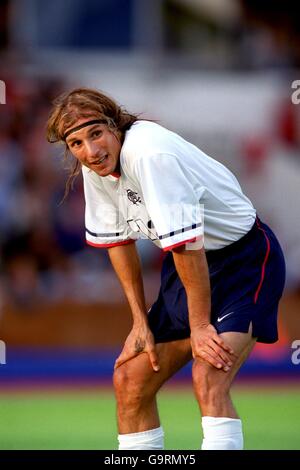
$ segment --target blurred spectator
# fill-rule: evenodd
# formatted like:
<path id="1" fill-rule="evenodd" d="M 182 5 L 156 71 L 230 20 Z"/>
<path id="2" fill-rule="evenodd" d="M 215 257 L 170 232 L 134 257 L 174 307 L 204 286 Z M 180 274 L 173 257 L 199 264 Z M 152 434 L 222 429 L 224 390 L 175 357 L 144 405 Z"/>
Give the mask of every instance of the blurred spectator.
<path id="1" fill-rule="evenodd" d="M 253 42 L 253 48 L 249 51 L 250 57 L 255 59 L 258 53 L 262 60 L 260 65 L 266 66 L 271 65 L 288 66 L 299 66 L 300 62 L 300 37 L 299 18 L 295 10 L 295 3 L 291 0 L 287 0 L 283 2 L 280 0 L 239 0 L 242 9 L 245 31 L 252 31 L 252 38 L 256 35 L 257 40 Z"/>

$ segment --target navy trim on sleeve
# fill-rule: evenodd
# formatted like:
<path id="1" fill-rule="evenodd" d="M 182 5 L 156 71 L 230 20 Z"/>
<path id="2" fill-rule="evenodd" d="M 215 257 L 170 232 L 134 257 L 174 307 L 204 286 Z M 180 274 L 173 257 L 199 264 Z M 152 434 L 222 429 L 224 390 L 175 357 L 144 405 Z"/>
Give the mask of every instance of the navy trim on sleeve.
<path id="1" fill-rule="evenodd" d="M 86 232 L 92 236 L 95 237 L 113 237 L 117 236 L 118 237 L 122 235 L 123 234 L 119 232 L 111 233 L 97 233 L 93 232 L 86 228 L 85 227 Z"/>
<path id="2" fill-rule="evenodd" d="M 202 222 L 198 222 L 200 223 L 194 224 L 188 227 L 184 227 L 184 228 L 173 231 L 167 234 L 161 235 L 158 237 L 159 239 L 160 240 L 171 237 L 172 236 L 176 235 L 180 233 L 188 232 L 189 231 L 197 228 L 201 226 L 202 224 Z"/>

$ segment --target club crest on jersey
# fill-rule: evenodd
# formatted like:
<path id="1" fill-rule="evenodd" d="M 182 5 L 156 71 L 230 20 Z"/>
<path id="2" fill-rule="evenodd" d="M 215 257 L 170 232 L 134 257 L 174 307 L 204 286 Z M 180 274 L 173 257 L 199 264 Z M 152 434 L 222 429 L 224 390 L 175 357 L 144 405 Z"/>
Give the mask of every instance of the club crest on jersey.
<path id="1" fill-rule="evenodd" d="M 137 205 L 137 204 L 142 202 L 140 197 L 139 197 L 137 192 L 132 191 L 131 189 L 127 189 L 127 196 L 128 198 L 132 203 Z"/>

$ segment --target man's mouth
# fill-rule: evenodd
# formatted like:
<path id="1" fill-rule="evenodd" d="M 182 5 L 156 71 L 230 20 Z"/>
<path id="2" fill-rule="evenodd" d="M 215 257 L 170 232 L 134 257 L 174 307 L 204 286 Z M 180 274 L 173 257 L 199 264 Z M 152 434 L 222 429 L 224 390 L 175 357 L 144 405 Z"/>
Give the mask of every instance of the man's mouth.
<path id="1" fill-rule="evenodd" d="M 106 155 L 105 155 L 96 161 L 95 160 L 94 165 L 98 165 L 101 164 L 107 159 L 108 155 L 107 153 Z"/>

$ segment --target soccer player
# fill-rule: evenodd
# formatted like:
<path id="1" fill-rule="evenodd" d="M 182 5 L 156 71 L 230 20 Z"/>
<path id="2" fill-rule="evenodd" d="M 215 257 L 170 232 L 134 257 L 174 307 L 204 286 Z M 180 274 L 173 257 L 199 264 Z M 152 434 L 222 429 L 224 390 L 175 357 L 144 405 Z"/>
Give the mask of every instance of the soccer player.
<path id="1" fill-rule="evenodd" d="M 285 262 L 279 243 L 270 228 L 260 221 L 252 204 L 243 193 L 235 176 L 225 167 L 179 136 L 154 122 L 142 120 L 126 111 L 110 98 L 93 89 L 76 89 L 56 99 L 48 121 L 48 141 L 63 142 L 66 152 L 73 154 L 75 164 L 66 186 L 67 193 L 73 178 L 82 170 L 86 203 L 85 223 L 87 244 L 107 248 L 112 264 L 127 297 L 132 313 L 133 325 L 122 351 L 115 363 L 114 384 L 117 403 L 119 449 L 163 449 L 163 430 L 160 423 L 156 400 L 156 395 L 161 386 L 193 357 L 192 375 L 195 393 L 201 410 L 203 433 L 202 449 L 243 449 L 242 425 L 230 397 L 230 387 L 235 376 L 256 342 L 272 343 L 277 340 L 277 312 L 285 281 Z M 145 302 L 141 269 L 135 243 L 138 237 L 146 237 L 166 252 L 161 273 L 161 285 L 157 300 L 147 313 Z"/>

